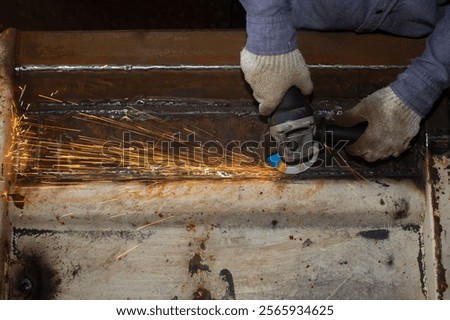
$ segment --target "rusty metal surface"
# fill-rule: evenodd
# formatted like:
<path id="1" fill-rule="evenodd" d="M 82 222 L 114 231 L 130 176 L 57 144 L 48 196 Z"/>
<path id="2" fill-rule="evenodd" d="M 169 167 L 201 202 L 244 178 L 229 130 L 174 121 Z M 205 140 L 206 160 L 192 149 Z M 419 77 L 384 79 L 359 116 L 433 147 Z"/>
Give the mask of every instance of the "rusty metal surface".
<path id="1" fill-rule="evenodd" d="M 27 149 L 23 170 L 9 190 L 8 212 L 12 222 L 7 296 L 13 298 L 199 298 L 344 299 L 349 298 L 400 299 L 440 298 L 435 292 L 441 283 L 436 262 L 445 268 L 447 260 L 435 256 L 441 237 L 436 236 L 431 204 L 432 189 L 427 183 L 428 164 L 423 142 L 419 137 L 409 152 L 400 158 L 370 165 L 358 160 L 346 158 L 351 166 L 317 166 L 301 176 L 287 178 L 257 166 L 243 176 L 225 174 L 199 178 L 185 172 L 171 177 L 147 175 L 127 167 L 119 172 L 95 168 L 84 176 L 74 176 L 73 171 L 55 170 L 61 163 L 47 162 L 68 142 L 93 141 L 121 140 L 127 128 L 148 132 L 158 127 L 151 117 L 159 118 L 170 136 L 180 130 L 212 135 L 223 146 L 235 140 L 262 142 L 266 131 L 264 119 L 260 118 L 239 69 L 239 52 L 245 41 L 244 32 L 139 32 L 29 33 L 20 33 L 14 77 L 18 110 L 26 124 L 22 129 L 39 144 L 49 141 L 48 149 Z M 359 98 L 389 83 L 423 50 L 424 41 L 376 35 L 359 36 L 354 34 L 301 32 L 299 38 L 316 84 L 313 108 L 317 116 L 331 116 L 333 112 L 353 106 Z M 84 121 L 82 114 L 113 122 L 114 126 L 106 127 L 95 121 Z M 77 158 L 68 158 L 73 169 L 84 164 Z M 49 163 L 52 178 L 38 170 Z M 254 152 L 263 160 L 264 149 L 258 145 Z"/>
<path id="2" fill-rule="evenodd" d="M 148 32 L 61 32 L 21 33 L 16 67 L 17 81 L 20 85 L 29 84 L 31 96 L 59 87 L 61 97 L 77 102 L 87 99 L 102 98 L 122 99 L 136 96 L 147 97 L 181 97 L 223 99 L 253 99 L 239 68 L 239 53 L 245 43 L 245 33 L 241 31 L 208 32 L 202 31 L 180 32 Z M 315 86 L 315 98 L 342 98 L 353 99 L 360 98 L 390 83 L 409 63 L 412 58 L 421 54 L 425 41 L 375 35 L 358 36 L 350 33 L 334 34 L 311 32 L 300 32 L 299 37 L 305 58 L 310 67 Z"/>
<path id="3" fill-rule="evenodd" d="M 22 86 L 26 84 L 30 87 L 24 98 L 36 98 L 38 94 L 58 88 L 61 98 L 77 102 L 96 98 L 113 99 L 124 99 L 132 97 L 150 98 L 161 97 L 196 98 L 235 100 L 252 100 L 251 94 L 239 69 L 206 69 L 188 70 L 184 69 L 164 70 L 157 69 L 146 71 L 119 72 L 106 69 L 102 71 L 85 71 L 61 72 L 37 71 L 21 72 L 17 78 L 17 83 Z M 361 98 L 391 83 L 403 69 L 398 68 L 390 69 L 350 69 L 338 70 L 319 67 L 311 70 L 313 79 L 316 84 L 314 96 L 318 98 L 329 98 L 352 99 Z"/>
<path id="4" fill-rule="evenodd" d="M 9 243 L 10 237 L 9 220 L 6 207 L 8 202 L 7 195 L 11 183 L 12 175 L 10 152 L 12 137 L 12 126 L 13 119 L 12 115 L 14 106 L 14 89 L 13 85 L 14 57 L 16 41 L 16 30 L 9 29 L 0 34 L 0 163 L 1 167 L 0 180 L 0 191 L 2 195 L 0 206 L 0 279 L 7 273 L 7 260 Z M 4 297 L 5 289 L 5 281 L 0 281 L 0 299 Z"/>
<path id="5" fill-rule="evenodd" d="M 43 268 L 51 288 L 34 294 L 55 298 L 82 298 L 97 299 L 110 298 L 169 299 L 175 297 L 190 299 L 197 288 L 207 289 L 216 298 L 224 298 L 227 285 L 218 274 L 226 268 L 233 274 L 235 298 L 308 299 L 388 298 L 421 299 L 426 297 L 426 284 L 423 272 L 421 223 L 425 212 L 423 191 L 409 181 L 384 180 L 384 185 L 374 182 L 343 180 L 338 181 L 312 180 L 293 183 L 245 180 L 241 181 L 169 181 L 162 183 L 90 183 L 78 186 L 18 187 L 17 191 L 23 201 L 9 204 L 13 228 L 11 282 L 24 280 L 13 276 L 24 274 L 23 268 Z M 13 284 L 10 297 L 23 298 L 24 294 Z M 32 258 L 41 260 L 37 266 L 29 262 Z M 89 285 L 95 280 L 96 286 Z"/>
<path id="6" fill-rule="evenodd" d="M 128 31 L 120 32 L 96 31 L 94 32 L 21 32 L 17 62 L 17 66 L 32 65 L 184 65 L 239 65 L 239 52 L 245 44 L 245 31 L 182 31 L 178 32 L 170 31 Z M 302 51 L 308 63 L 314 65 L 382 65 L 387 66 L 408 65 L 413 57 L 420 55 L 425 47 L 425 39 L 411 39 L 372 34 L 362 36 L 350 33 L 299 32 L 298 39 L 302 46 Z"/>
<path id="7" fill-rule="evenodd" d="M 420 252 L 420 232 L 391 227 L 382 231 L 350 228 L 327 230 L 322 229 L 285 228 L 275 231 L 270 227 L 258 229 L 250 228 L 214 227 L 204 228 L 204 224 L 193 231 L 188 231 L 182 226 L 175 228 L 158 227 L 156 231 L 128 232 L 119 230 L 90 232 L 14 229 L 14 247 L 18 256 L 11 264 L 11 272 L 15 277 L 10 293 L 10 298 L 59 299 L 263 299 L 423 299 L 427 297 L 422 288 L 419 256 Z M 41 284 L 32 276 L 36 273 L 42 274 L 40 279 L 45 282 L 44 291 L 33 288 Z M 382 239 L 363 238 L 364 232 L 381 233 Z M 225 281 L 221 275 L 226 271 L 232 276 L 233 282 Z M 19 290 L 24 283 L 32 283 L 29 290 Z"/>
<path id="8" fill-rule="evenodd" d="M 151 169 L 156 164 L 151 160 L 155 149 L 161 148 L 163 153 L 178 162 L 178 167 L 168 178 L 214 178 L 213 172 L 202 174 L 203 165 L 212 157 L 219 161 L 226 177 L 253 178 L 263 176 L 274 179 L 289 179 L 356 177 L 362 175 L 376 180 L 380 177 L 414 178 L 420 184 L 424 159 L 421 153 L 422 144 L 420 139 L 411 149 L 399 158 L 381 162 L 374 166 L 361 160 L 348 157 L 339 145 L 334 149 L 323 148 L 314 167 L 298 177 L 289 178 L 278 175 L 265 165 L 265 160 L 271 153 L 273 145 L 265 123 L 259 116 L 252 103 L 205 100 L 141 100 L 132 101 L 102 101 L 78 104 L 23 101 L 25 119 L 19 123 L 24 132 L 19 133 L 18 140 L 35 142 L 22 143 L 20 152 L 29 156 L 17 159 L 19 176 L 18 183 L 22 184 L 53 181 L 136 180 L 160 179 L 168 175 L 166 170 L 160 174 Z M 335 108 L 340 110 L 356 103 L 325 100 L 317 100 L 314 105 L 317 117 L 331 114 Z M 85 150 L 80 150 L 80 145 L 91 150 L 90 159 L 100 164 L 91 171 L 76 170 L 77 165 L 83 166 L 87 155 Z M 197 152 L 198 157 L 194 164 L 202 167 L 196 171 L 175 150 L 189 149 L 187 155 Z M 125 164 L 125 149 L 128 144 L 133 148 L 132 155 L 140 157 L 139 161 Z M 119 149 L 114 153 L 108 152 L 108 146 L 115 146 Z M 233 150 L 246 157 L 234 157 L 230 154 Z M 220 149 L 214 154 L 207 152 L 213 146 Z M 160 129 L 165 136 L 149 134 Z M 110 158 L 120 156 L 120 164 Z M 53 160 L 56 153 L 61 160 Z M 187 170 L 180 170 L 184 164 Z M 237 168 L 235 160 L 240 161 Z"/>
<path id="9" fill-rule="evenodd" d="M 166 98 L 170 97 L 191 98 L 230 99 L 230 100 L 251 99 L 251 94 L 247 90 L 242 76 L 239 70 L 219 70 L 171 70 L 167 71 L 161 70 L 125 72 L 116 72 L 107 70 L 99 72 L 92 72 L 88 71 L 63 73 L 53 72 L 22 72 L 17 79 L 17 83 L 22 86 L 26 84 L 28 88 L 24 99 L 35 99 L 39 94 L 53 92 L 53 88 L 59 88 L 59 98 L 72 101 L 78 103 L 82 101 L 96 99 L 124 99 L 137 97 L 144 98 Z"/>
<path id="10" fill-rule="evenodd" d="M 429 214 L 425 222 L 427 232 L 426 237 L 429 242 L 427 250 L 429 257 L 426 258 L 433 262 L 428 264 L 432 270 L 429 281 L 430 285 L 430 295 L 436 299 L 449 299 L 448 283 L 450 275 L 449 273 L 450 259 L 449 240 L 447 235 L 450 227 L 449 205 L 450 195 L 449 189 L 450 183 L 449 168 L 450 170 L 449 152 L 444 154 L 430 155 L 429 162 L 429 171 L 428 178 L 430 183 L 427 187 Z"/>
<path id="11" fill-rule="evenodd" d="M 255 141 L 261 144 L 257 149 L 262 165 L 265 158 L 264 150 L 265 122 L 258 117 L 250 91 L 244 80 L 239 67 L 239 51 L 245 36 L 242 32 L 126 32 L 119 33 L 92 32 L 88 33 L 52 33 L 22 34 L 16 69 L 16 81 L 23 90 L 17 90 L 16 96 L 21 98 L 21 111 L 27 114 L 46 114 L 39 122 L 45 126 L 47 120 L 54 121 L 52 111 L 56 114 L 67 113 L 65 117 L 59 117 L 62 124 L 69 127 L 76 122 L 67 114 L 79 112 L 124 114 L 129 107 L 152 112 L 171 123 L 177 123 L 178 128 L 188 127 L 191 122 L 202 131 L 213 132 L 224 147 L 232 140 L 243 141 Z M 298 35 L 305 47 L 311 46 L 303 53 L 311 59 L 310 65 L 316 85 L 314 97 L 316 113 L 318 117 L 355 105 L 358 99 L 391 82 L 407 65 L 411 56 L 417 55 L 423 47 L 423 41 L 370 35 L 362 38 L 352 34 L 332 34 L 303 32 Z M 370 176 L 419 176 L 423 160 L 420 154 L 421 144 L 420 139 L 417 146 L 398 160 L 382 162 L 373 167 L 357 160 L 349 166 L 328 169 L 323 166 L 309 171 L 303 178 L 326 175 L 347 176 L 355 173 Z M 405 52 L 394 55 L 384 50 L 385 45 L 396 41 Z M 40 137 L 57 139 L 50 130 L 46 130 Z M 48 98 L 51 92 L 58 92 L 51 104 Z M 89 137 L 89 126 L 83 129 Z M 111 134 L 99 132 L 100 137 Z"/>
<path id="12" fill-rule="evenodd" d="M 425 211 L 424 192 L 412 181 L 407 180 L 399 181 L 385 179 L 381 181 L 335 180 L 275 181 L 267 179 L 245 180 L 225 180 L 180 180 L 156 182 L 91 182 L 75 185 L 51 185 L 17 186 L 12 190 L 17 198 L 10 202 L 11 218 L 16 226 L 26 225 L 27 227 L 76 229 L 81 228 L 93 229 L 110 227 L 135 229 L 150 222 L 173 215 L 163 226 L 177 226 L 192 223 L 197 224 L 202 223 L 235 226 L 261 227 L 269 225 L 272 220 L 279 220 L 279 226 L 293 226 L 333 228 L 357 225 L 365 228 L 398 225 L 420 224 Z M 41 208 L 42 214 L 35 214 L 36 208 Z M 90 199 L 84 199 L 88 194 Z M 67 217 L 59 221 L 62 216 Z"/>
<path id="13" fill-rule="evenodd" d="M 428 246 L 429 258 L 433 262 L 428 264 L 433 268 L 434 276 L 430 278 L 430 294 L 437 299 L 450 299 L 448 287 L 450 276 L 450 245 L 448 235 L 450 228 L 450 210 L 449 206 L 450 200 L 450 178 L 449 174 L 450 170 L 450 105 L 447 92 L 447 96 L 443 96 L 438 106 L 435 110 L 429 117 L 426 122 L 427 130 L 427 143 L 429 155 L 428 166 L 429 167 L 427 179 L 430 182 L 427 184 L 428 204 L 430 213 L 428 217 L 425 221 L 426 229 L 428 233 L 426 238 L 434 240 Z"/>

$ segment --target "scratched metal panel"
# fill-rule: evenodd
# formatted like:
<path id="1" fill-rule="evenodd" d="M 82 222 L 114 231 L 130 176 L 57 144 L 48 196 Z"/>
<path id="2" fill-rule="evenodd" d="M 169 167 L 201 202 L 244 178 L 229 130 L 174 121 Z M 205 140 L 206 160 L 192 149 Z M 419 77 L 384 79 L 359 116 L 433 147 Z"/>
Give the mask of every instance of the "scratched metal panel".
<path id="1" fill-rule="evenodd" d="M 24 197 L 9 205 L 13 228 L 10 296 L 17 298 L 85 298 L 92 299 L 115 298 L 190 299 L 202 292 L 214 298 L 265 299 L 319 299 L 332 298 L 341 299 L 386 298 L 421 299 L 426 297 L 421 224 L 424 211 L 424 193 L 411 182 L 383 180 L 383 184 L 361 181 L 307 181 L 292 183 L 244 180 L 240 181 L 174 181 L 147 185 L 139 182 L 115 183 L 90 183 L 77 186 L 23 186 L 15 190 Z M 35 285 L 28 290 L 19 290 L 29 281 Z M 45 290 L 39 290 L 39 281 L 45 282 Z M 230 272 L 231 278 L 220 276 Z M 226 296 L 230 289 L 234 296 Z"/>
<path id="2" fill-rule="evenodd" d="M 409 227 L 372 230 L 351 228 L 334 229 L 268 226 L 264 228 L 221 226 L 217 227 L 204 225 L 194 227 L 158 227 L 140 232 L 119 230 L 91 231 L 70 231 L 38 230 L 15 228 L 13 232 L 13 249 L 20 262 L 12 261 L 10 273 L 15 275 L 14 281 L 19 282 L 10 293 L 10 298 L 103 299 L 190 299 L 202 296 L 217 299 L 424 299 L 421 251 L 421 231 Z M 46 286 L 45 290 L 35 289 L 23 290 L 25 279 L 29 279 L 35 285 Z"/>

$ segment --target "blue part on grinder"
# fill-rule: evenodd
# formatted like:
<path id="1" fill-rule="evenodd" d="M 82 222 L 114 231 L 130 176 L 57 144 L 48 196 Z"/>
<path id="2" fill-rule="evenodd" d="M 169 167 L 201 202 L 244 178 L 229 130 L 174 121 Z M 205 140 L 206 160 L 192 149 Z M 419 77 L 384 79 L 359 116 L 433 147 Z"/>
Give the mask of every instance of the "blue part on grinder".
<path id="1" fill-rule="evenodd" d="M 270 155 L 270 156 L 266 158 L 266 162 L 271 166 L 274 168 L 278 168 L 279 165 L 282 160 L 280 154 L 278 153 L 274 153 L 276 154 Z"/>

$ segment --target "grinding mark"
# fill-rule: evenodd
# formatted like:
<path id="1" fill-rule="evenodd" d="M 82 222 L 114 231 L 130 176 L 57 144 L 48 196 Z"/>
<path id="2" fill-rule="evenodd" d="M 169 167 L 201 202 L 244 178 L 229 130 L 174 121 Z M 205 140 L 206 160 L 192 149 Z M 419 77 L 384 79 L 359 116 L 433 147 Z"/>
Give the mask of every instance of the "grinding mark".
<path id="1" fill-rule="evenodd" d="M 75 214 L 73 213 L 68 213 L 63 215 L 59 218 L 64 218 L 67 217 L 72 216 Z"/>
<path id="2" fill-rule="evenodd" d="M 115 202 L 122 200 L 125 196 L 128 196 L 128 194 L 122 194 L 112 199 L 105 200 L 98 203 L 99 204 L 103 205 L 104 204 L 108 203 Z"/>
<path id="3" fill-rule="evenodd" d="M 136 231 L 139 231 L 151 226 L 161 223 L 170 219 L 174 218 L 176 216 L 169 216 L 169 217 L 152 222 L 144 225 L 136 229 Z"/>
<path id="4" fill-rule="evenodd" d="M 327 300 L 328 300 L 332 298 L 340 289 L 353 275 L 356 269 L 354 269 L 335 289 L 331 292 L 329 296 L 324 299 Z"/>
<path id="5" fill-rule="evenodd" d="M 124 252 L 125 253 L 120 254 L 114 258 L 117 260 L 121 260 L 124 257 L 126 256 L 131 252 L 135 250 L 143 244 L 141 243 L 139 244 L 138 244 Z"/>
<path id="6" fill-rule="evenodd" d="M 122 214 L 117 214 L 109 217 L 109 219 L 112 219 L 127 215 L 129 213 L 120 213 Z"/>

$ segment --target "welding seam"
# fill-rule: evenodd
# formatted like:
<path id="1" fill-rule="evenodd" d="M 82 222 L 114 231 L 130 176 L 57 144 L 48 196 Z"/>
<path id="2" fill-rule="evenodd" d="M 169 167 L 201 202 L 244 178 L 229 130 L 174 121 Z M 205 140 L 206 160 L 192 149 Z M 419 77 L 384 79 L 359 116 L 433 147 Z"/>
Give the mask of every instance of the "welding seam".
<path id="1" fill-rule="evenodd" d="M 90 71 L 138 71 L 161 70 L 236 70 L 240 69 L 240 65 L 24 65 L 20 66 L 15 66 L 15 73 L 28 72 L 46 72 L 50 71 L 55 72 Z M 335 64 L 330 65 L 328 64 L 312 64 L 307 66 L 311 69 L 331 69 L 370 70 L 402 69 L 406 68 L 408 66 L 402 65 L 357 65 Z"/>

